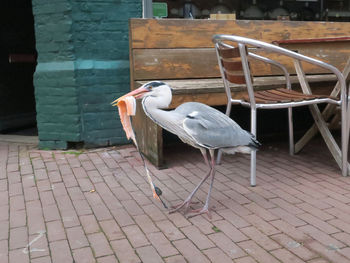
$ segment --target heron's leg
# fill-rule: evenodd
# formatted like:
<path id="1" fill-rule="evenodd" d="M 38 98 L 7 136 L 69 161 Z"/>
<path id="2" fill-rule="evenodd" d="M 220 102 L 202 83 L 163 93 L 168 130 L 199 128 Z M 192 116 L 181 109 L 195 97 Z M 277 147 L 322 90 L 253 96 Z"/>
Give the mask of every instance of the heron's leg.
<path id="1" fill-rule="evenodd" d="M 173 213 L 177 211 L 183 207 L 185 207 L 185 215 L 189 207 L 192 202 L 191 201 L 193 197 L 202 184 L 203 184 L 210 175 L 211 173 L 211 166 L 208 160 L 206 150 L 201 148 L 202 149 L 200 149 L 203 156 L 206 164 L 210 167 L 210 170 L 206 175 L 200 182 L 186 199 L 181 203 L 172 207 L 173 209 L 169 211 L 169 213 Z"/>
<path id="2" fill-rule="evenodd" d="M 210 215 L 209 205 L 210 197 L 212 189 L 215 176 L 215 154 L 214 150 L 209 150 L 211 158 L 211 168 L 210 172 L 211 180 L 210 185 L 207 196 L 206 201 L 203 207 L 204 208 L 192 210 L 190 213 L 193 213 L 188 217 L 192 217 L 201 214 L 206 213 L 211 220 L 211 213 Z"/>

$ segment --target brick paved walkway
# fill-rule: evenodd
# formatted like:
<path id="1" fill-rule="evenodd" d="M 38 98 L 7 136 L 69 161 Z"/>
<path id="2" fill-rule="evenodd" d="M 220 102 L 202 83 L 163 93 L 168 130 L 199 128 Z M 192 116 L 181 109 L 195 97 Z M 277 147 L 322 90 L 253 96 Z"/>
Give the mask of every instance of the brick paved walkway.
<path id="1" fill-rule="evenodd" d="M 279 145 L 265 146 L 258 154 L 258 186 L 254 188 L 249 187 L 249 158 L 243 155 L 225 156 L 223 165 L 219 166 L 212 196 L 216 211 L 211 221 L 204 215 L 187 219 L 179 213 L 168 215 L 159 203 L 152 199 L 141 162 L 133 147 L 108 148 L 79 152 L 41 151 L 30 145 L 22 145 L 0 142 L 0 263 L 21 263 L 114 262 L 170 262 L 231 262 L 242 263 L 307 262 L 311 263 L 332 262 L 342 263 L 350 261 L 350 178 L 342 178 L 322 141 L 315 141 L 301 155 L 290 157 L 285 148 L 281 149 Z M 200 179 L 206 168 L 198 152 L 182 146 L 167 153 L 169 169 L 159 171 L 151 167 L 156 183 L 163 191 L 163 195 L 168 203 L 176 203 L 184 198 Z M 205 200 L 207 184 L 198 193 L 199 200 Z"/>

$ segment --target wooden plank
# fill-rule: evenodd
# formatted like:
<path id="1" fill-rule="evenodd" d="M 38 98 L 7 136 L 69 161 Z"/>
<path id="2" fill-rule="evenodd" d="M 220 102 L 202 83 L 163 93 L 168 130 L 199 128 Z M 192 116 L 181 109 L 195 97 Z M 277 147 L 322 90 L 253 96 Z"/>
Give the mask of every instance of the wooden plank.
<path id="1" fill-rule="evenodd" d="M 290 39 L 317 38 L 350 36 L 350 28 L 348 23 L 342 22 L 317 22 L 295 21 L 277 21 L 255 20 L 230 20 L 182 19 L 130 19 L 132 43 L 132 49 L 137 48 L 206 48 L 213 47 L 211 38 L 215 34 L 234 34 L 268 42 Z"/>
<path id="2" fill-rule="evenodd" d="M 207 48 L 189 49 L 134 49 L 131 54 L 131 72 L 134 80 L 180 79 L 191 78 L 203 78 L 220 77 L 220 73 L 214 48 Z M 340 69 L 345 68 L 346 60 L 350 55 L 350 48 L 342 43 L 332 46 L 327 43 L 323 45 L 316 44 L 305 47 L 299 44 L 294 46 L 288 46 L 291 50 L 296 50 L 300 53 L 323 61 L 333 65 Z M 250 59 L 250 65 L 253 76 L 282 75 L 280 69 L 256 60 Z M 258 51 L 254 50 L 256 54 L 267 57 L 271 59 L 276 60 L 285 65 L 290 74 L 296 74 L 292 60 L 288 57 L 273 53 Z M 311 64 L 305 64 L 304 68 L 307 74 L 314 74 L 329 73 L 326 70 Z"/>
<path id="3" fill-rule="evenodd" d="M 196 49 L 133 49 L 134 80 L 176 79 L 193 78 L 201 78 L 220 77 L 219 67 L 214 48 L 200 48 Z"/>

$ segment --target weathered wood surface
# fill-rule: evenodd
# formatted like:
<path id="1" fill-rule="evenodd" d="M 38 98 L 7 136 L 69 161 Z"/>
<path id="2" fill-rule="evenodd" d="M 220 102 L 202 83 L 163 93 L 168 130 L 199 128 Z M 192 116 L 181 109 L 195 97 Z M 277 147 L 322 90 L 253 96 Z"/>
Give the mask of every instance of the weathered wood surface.
<path id="1" fill-rule="evenodd" d="M 177 49 L 134 49 L 132 52 L 133 62 L 133 80 L 177 79 L 196 78 L 203 78 L 220 77 L 220 73 L 214 48 L 200 48 L 196 49 L 181 48 Z M 324 43 L 320 43 L 301 45 L 303 44 L 289 44 L 284 47 L 296 51 L 301 54 L 320 60 L 335 66 L 341 70 L 344 68 L 348 57 L 350 57 L 350 42 L 343 42 L 331 43 L 328 42 Z M 265 63 L 251 59 L 250 64 L 253 75 L 257 76 L 276 75 L 282 75 L 280 69 Z M 276 60 L 285 65 L 290 74 L 296 74 L 292 60 L 286 56 L 259 51 L 254 51 L 254 53 Z M 327 70 L 310 64 L 305 63 L 304 67 L 306 74 L 312 74 L 329 73 Z"/>
<path id="2" fill-rule="evenodd" d="M 296 39 L 336 37 L 350 36 L 350 30 L 349 23 L 339 22 L 317 22 L 295 21 L 273 21 L 251 20 L 224 20 L 186 19 L 130 19 L 131 36 L 131 48 L 151 48 L 155 49 L 174 48 L 209 48 L 214 46 L 211 41 L 213 34 L 233 34 L 270 42 L 287 39 Z"/>

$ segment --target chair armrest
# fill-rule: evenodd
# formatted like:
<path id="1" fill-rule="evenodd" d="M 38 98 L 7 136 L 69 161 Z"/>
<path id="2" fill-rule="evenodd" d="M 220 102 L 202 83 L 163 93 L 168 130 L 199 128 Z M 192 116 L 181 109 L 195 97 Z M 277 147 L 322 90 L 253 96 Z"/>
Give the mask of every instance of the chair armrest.
<path id="1" fill-rule="evenodd" d="M 271 64 L 281 69 L 285 77 L 286 83 L 286 85 L 287 89 L 291 89 L 291 86 L 290 75 L 287 70 L 285 66 L 284 66 L 280 63 L 274 60 L 261 56 L 251 52 L 248 52 L 248 56 L 252 58 L 266 63 Z"/>

